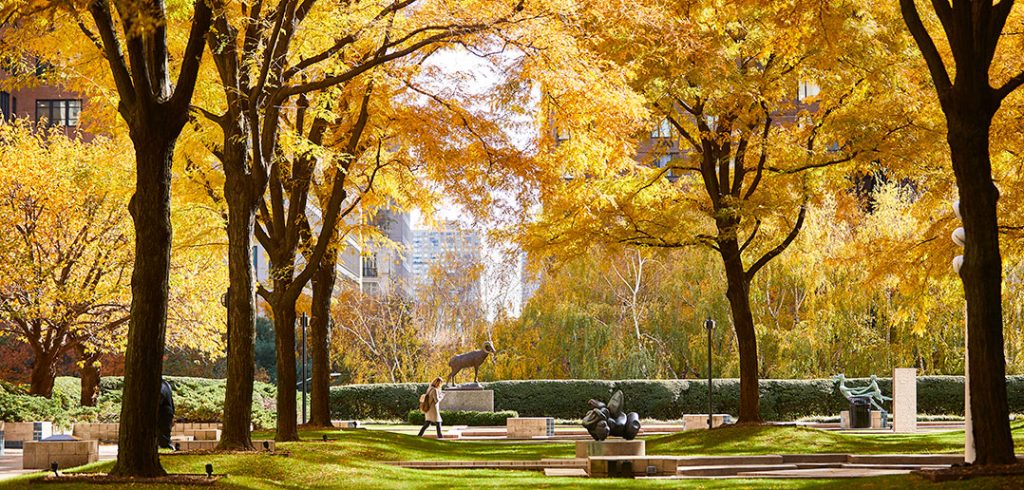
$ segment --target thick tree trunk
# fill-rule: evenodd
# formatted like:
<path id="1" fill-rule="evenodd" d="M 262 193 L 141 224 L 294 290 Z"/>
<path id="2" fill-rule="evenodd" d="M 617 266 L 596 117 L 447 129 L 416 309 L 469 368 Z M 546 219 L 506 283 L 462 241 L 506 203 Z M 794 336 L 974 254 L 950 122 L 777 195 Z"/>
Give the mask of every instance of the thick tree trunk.
<path id="1" fill-rule="evenodd" d="M 325 255 L 312 279 L 312 316 L 310 324 L 310 349 L 312 360 L 311 407 L 309 424 L 314 426 L 331 427 L 329 386 L 330 382 L 330 349 L 329 340 L 330 318 L 330 303 L 333 296 L 336 274 L 337 250 L 332 248 Z"/>
<path id="2" fill-rule="evenodd" d="M 964 95 L 956 98 L 959 112 L 947 114 L 949 144 L 960 197 L 960 207 L 966 238 L 963 265 L 960 270 L 967 306 L 967 313 L 971 410 L 978 465 L 1015 463 L 1014 448 L 1010 430 L 1006 385 L 1001 293 L 1002 269 L 998 230 L 997 203 L 999 193 L 992 180 L 989 147 L 989 132 L 992 116 L 984 108 L 992 104 Z"/>
<path id="3" fill-rule="evenodd" d="M 52 394 L 56 374 L 57 354 L 52 352 L 45 351 L 40 348 L 33 348 L 34 356 L 30 379 L 30 394 L 50 398 Z"/>
<path id="4" fill-rule="evenodd" d="M 252 408 L 255 361 L 255 286 L 252 255 L 252 237 L 255 214 L 255 202 L 249 196 L 248 179 L 235 175 L 229 175 L 225 183 L 225 195 L 228 206 L 228 261 L 229 269 L 227 373 L 224 407 L 223 431 L 219 448 L 224 449 L 253 449 L 251 438 Z"/>
<path id="5" fill-rule="evenodd" d="M 720 251 L 726 273 L 727 285 L 727 297 L 729 301 L 734 328 L 737 339 L 740 364 L 740 404 L 738 418 L 738 423 L 758 423 L 762 421 L 759 408 L 759 383 L 757 341 L 749 298 L 749 283 L 746 278 L 738 244 L 736 240 L 719 241 Z"/>
<path id="6" fill-rule="evenodd" d="M 160 463 L 157 448 L 158 429 L 155 423 L 158 415 L 168 302 L 168 285 L 172 232 L 170 212 L 171 166 L 177 132 L 172 136 L 163 133 L 139 134 L 133 130 L 132 139 L 135 146 L 137 164 L 135 193 L 129 205 L 136 233 L 135 258 L 131 284 L 132 295 L 125 364 L 125 373 L 118 442 L 118 459 L 110 474 L 142 477 L 166 475 Z M 156 120 L 145 127 L 160 128 Z"/>
<path id="7" fill-rule="evenodd" d="M 80 406 L 97 406 L 99 392 L 100 374 L 98 366 L 99 353 L 89 353 L 83 346 L 77 345 L 76 351 L 80 367 L 79 369 L 81 382 L 80 383 L 81 389 Z"/>
<path id="8" fill-rule="evenodd" d="M 276 291 L 283 291 L 288 288 L 286 284 L 275 284 L 275 293 L 272 297 L 270 303 L 273 310 L 276 346 L 277 370 L 277 400 L 276 441 L 295 441 L 299 440 L 297 428 L 296 383 L 295 300 L 284 297 Z"/>

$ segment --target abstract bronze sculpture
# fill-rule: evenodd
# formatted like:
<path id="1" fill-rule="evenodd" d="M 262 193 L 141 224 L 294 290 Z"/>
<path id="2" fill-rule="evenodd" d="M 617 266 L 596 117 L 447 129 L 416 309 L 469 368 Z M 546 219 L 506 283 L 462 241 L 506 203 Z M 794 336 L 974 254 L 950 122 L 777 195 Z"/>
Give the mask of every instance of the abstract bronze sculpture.
<path id="1" fill-rule="evenodd" d="M 455 377 L 461 370 L 472 367 L 474 370 L 474 378 L 473 382 L 477 383 L 479 367 L 483 364 L 491 353 L 496 353 L 494 346 L 489 340 L 483 344 L 483 349 L 469 352 L 453 356 L 449 362 L 450 371 L 447 381 L 449 385 L 454 385 Z"/>
<path id="2" fill-rule="evenodd" d="M 612 396 L 607 404 L 594 399 L 587 401 L 591 409 L 583 419 L 583 425 L 595 440 L 602 441 L 611 436 L 617 436 L 630 441 L 635 438 L 640 429 L 639 415 L 634 411 L 627 414 L 622 411 L 623 401 L 623 395 L 621 391 L 616 391 Z"/>

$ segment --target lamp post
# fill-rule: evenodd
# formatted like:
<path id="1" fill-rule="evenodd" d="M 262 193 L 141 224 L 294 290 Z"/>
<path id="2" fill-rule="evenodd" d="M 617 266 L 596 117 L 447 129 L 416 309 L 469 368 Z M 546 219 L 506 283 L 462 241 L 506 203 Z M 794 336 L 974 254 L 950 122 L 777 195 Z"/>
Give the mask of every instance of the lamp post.
<path id="1" fill-rule="evenodd" d="M 301 317 L 301 326 L 302 330 L 301 334 L 302 342 L 301 350 L 302 364 L 301 368 L 302 382 L 302 424 L 306 424 L 307 420 L 307 375 L 306 368 L 307 358 L 306 347 L 307 341 L 306 336 L 308 321 L 307 315 L 304 312 Z"/>
<path id="2" fill-rule="evenodd" d="M 976 456 L 974 440 L 971 407 L 969 372 L 969 350 L 968 341 L 969 331 L 967 327 L 967 312 L 965 303 L 964 312 L 965 323 L 964 344 L 964 371 L 965 429 L 965 442 L 964 457 L 965 463 L 970 464 L 974 463 Z M 951 236 L 952 241 L 959 247 L 964 247 L 966 242 L 966 235 L 963 227 L 958 227 L 953 232 Z M 953 258 L 952 266 L 955 273 L 959 274 L 964 261 L 963 255 L 958 255 Z M 952 205 L 954 213 L 958 220 L 962 220 L 960 209 L 960 201 L 956 200 Z"/>
<path id="3" fill-rule="evenodd" d="M 709 317 L 704 321 L 704 326 L 707 330 L 708 338 L 707 346 L 708 352 L 708 363 L 707 367 L 708 385 L 708 429 L 713 429 L 713 401 L 712 397 L 713 393 L 712 376 L 712 331 L 715 326 L 715 321 Z"/>

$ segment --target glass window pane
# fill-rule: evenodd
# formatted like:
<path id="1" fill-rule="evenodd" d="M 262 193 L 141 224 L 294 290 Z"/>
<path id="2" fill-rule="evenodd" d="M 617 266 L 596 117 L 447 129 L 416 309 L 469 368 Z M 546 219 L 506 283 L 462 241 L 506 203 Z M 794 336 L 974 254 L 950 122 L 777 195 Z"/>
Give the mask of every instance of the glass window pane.
<path id="1" fill-rule="evenodd" d="M 45 100 L 36 100 L 36 122 L 39 123 L 43 119 L 50 120 L 50 102 Z"/>
<path id="2" fill-rule="evenodd" d="M 79 123 L 79 118 L 82 106 L 82 100 L 69 100 L 68 103 L 68 112 L 66 120 L 66 126 L 77 126 Z"/>

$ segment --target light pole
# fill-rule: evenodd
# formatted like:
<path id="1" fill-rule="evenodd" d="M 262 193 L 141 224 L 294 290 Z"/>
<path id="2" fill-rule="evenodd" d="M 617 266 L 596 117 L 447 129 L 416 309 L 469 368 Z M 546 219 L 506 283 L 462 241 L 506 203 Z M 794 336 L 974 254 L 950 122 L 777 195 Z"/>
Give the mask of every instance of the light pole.
<path id="1" fill-rule="evenodd" d="M 964 457 L 965 463 L 972 464 L 976 458 L 971 407 L 969 372 L 969 355 L 967 317 L 966 304 L 965 302 L 964 313 L 965 322 L 964 345 L 964 379 L 965 421 L 965 442 Z M 964 247 L 966 242 L 966 235 L 963 227 L 958 227 L 953 231 L 951 238 L 954 243 L 960 247 Z M 958 255 L 953 258 L 952 265 L 955 273 L 959 274 L 964 261 L 963 255 Z M 956 200 L 952 205 L 954 213 L 958 220 L 962 220 L 960 209 L 960 201 Z"/>
<path id="2" fill-rule="evenodd" d="M 713 401 L 712 397 L 713 393 L 712 376 L 712 331 L 715 326 L 715 321 L 709 317 L 705 320 L 704 325 L 707 331 L 708 337 L 707 347 L 708 351 L 708 363 L 707 367 L 708 385 L 708 429 L 713 429 Z"/>
<path id="3" fill-rule="evenodd" d="M 301 325 L 302 331 L 301 335 L 302 339 L 302 346 L 301 350 L 302 362 L 301 370 L 302 380 L 302 424 L 306 424 L 307 418 L 307 380 L 306 365 L 307 361 L 306 344 L 307 344 L 306 335 L 308 320 L 307 314 L 303 313 L 301 317 Z"/>

